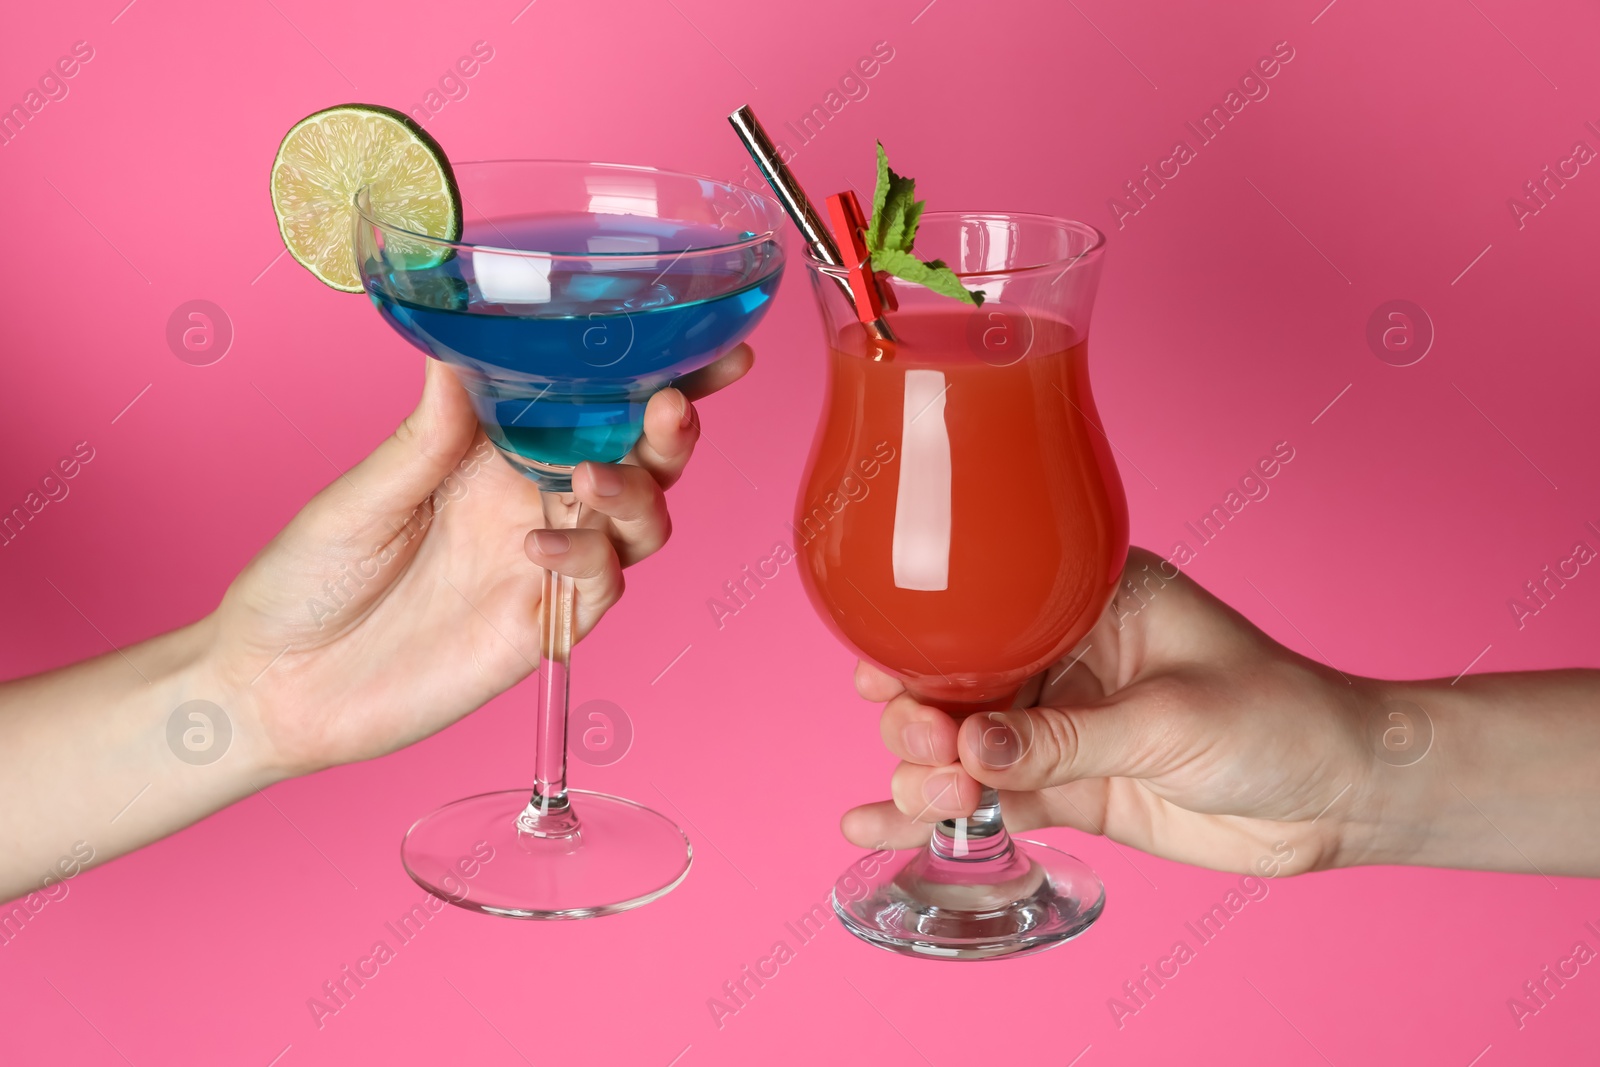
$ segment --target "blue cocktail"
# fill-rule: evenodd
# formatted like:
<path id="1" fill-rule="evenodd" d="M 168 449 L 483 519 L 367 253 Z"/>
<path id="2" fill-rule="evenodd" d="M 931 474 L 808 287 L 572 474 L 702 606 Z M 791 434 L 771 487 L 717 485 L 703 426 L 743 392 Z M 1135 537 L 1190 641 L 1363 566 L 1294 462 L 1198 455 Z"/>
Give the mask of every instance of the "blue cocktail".
<path id="1" fill-rule="evenodd" d="M 480 386 L 472 395 L 487 434 L 510 455 L 546 468 L 622 459 L 640 435 L 645 401 L 673 379 L 695 369 L 741 340 L 762 315 L 778 283 L 782 258 L 771 243 L 714 256 L 715 262 L 677 260 L 658 254 L 572 262 L 483 251 L 423 268 L 393 269 L 369 282 L 369 293 L 387 320 L 430 354 L 471 369 Z M 624 216 L 580 216 L 571 218 L 517 219 L 468 226 L 465 238 L 517 250 L 582 249 L 593 243 L 614 246 L 633 243 L 705 248 L 729 237 L 711 227 Z"/>
<path id="2" fill-rule="evenodd" d="M 448 242 L 375 217 L 363 191 L 357 195 L 356 260 L 366 292 L 386 321 L 417 347 L 455 367 L 486 433 L 505 457 L 542 489 L 547 526 L 580 523 L 570 477 L 580 462 L 622 462 L 641 435 L 645 405 L 654 393 L 727 352 L 755 327 L 777 289 L 783 266 L 779 207 L 767 197 L 730 183 L 648 168 L 567 162 L 500 161 L 457 165 L 464 237 Z M 692 853 L 681 831 L 665 817 L 626 800 L 566 788 L 565 740 L 573 600 L 572 581 L 549 572 L 544 587 L 538 736 L 533 787 L 489 793 L 455 802 L 421 819 L 407 834 L 402 853 L 409 874 L 424 887 L 465 908 L 524 918 L 579 918 L 637 907 L 671 889 L 686 875 Z M 496 860 L 465 889 L 453 867 L 482 840 L 494 845 Z"/>
<path id="3" fill-rule="evenodd" d="M 358 237 L 358 256 L 368 294 L 389 323 L 424 351 L 461 368 L 485 431 L 511 461 L 548 489 L 569 490 L 571 468 L 584 460 L 618 462 L 640 436 L 644 405 L 655 391 L 729 350 L 756 325 L 777 288 L 784 257 L 770 228 L 770 202 L 739 187 L 694 178 L 712 192 L 675 209 L 691 217 L 663 217 L 662 187 L 684 176 L 634 168 L 604 168 L 601 192 L 587 194 L 585 210 L 504 211 L 473 218 L 491 196 L 473 187 L 507 168 L 587 168 L 590 164 L 465 164 L 457 169 L 467 216 L 461 243 L 430 241 L 370 223 Z M 527 186 L 510 194 L 526 201 Z M 541 188 L 556 203 L 562 194 Z"/>

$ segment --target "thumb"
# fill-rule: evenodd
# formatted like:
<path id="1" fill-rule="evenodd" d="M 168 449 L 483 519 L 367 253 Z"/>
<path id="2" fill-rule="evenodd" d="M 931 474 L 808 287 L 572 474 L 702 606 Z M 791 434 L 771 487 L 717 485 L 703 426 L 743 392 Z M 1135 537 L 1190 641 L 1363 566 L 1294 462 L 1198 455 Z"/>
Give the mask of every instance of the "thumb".
<path id="1" fill-rule="evenodd" d="M 477 433 L 478 424 L 468 396 L 452 369 L 434 358 L 427 358 L 424 388 L 417 406 L 372 453 L 323 491 L 316 504 L 325 519 L 347 536 L 359 536 L 384 520 L 409 516 L 464 458 Z"/>
<path id="2" fill-rule="evenodd" d="M 1172 730 L 1172 714 L 1161 715 L 1157 703 L 1143 691 L 1147 686 L 1134 685 L 1097 704 L 1073 707 L 1044 707 L 968 715 L 958 732 L 958 754 L 964 769 L 980 782 L 1004 790 L 1033 791 L 1082 779 L 1112 777 L 1148 778 L 1165 772 L 1176 762 L 1180 732 Z"/>

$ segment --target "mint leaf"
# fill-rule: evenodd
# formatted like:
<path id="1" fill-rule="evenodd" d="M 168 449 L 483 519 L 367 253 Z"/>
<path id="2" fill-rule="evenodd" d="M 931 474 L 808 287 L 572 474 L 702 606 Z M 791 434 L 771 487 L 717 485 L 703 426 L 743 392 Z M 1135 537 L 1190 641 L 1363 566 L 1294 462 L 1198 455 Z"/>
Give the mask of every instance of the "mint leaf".
<path id="1" fill-rule="evenodd" d="M 878 236 L 880 223 L 884 215 L 884 209 L 890 185 L 890 176 L 886 152 L 882 144 L 877 142 L 877 174 L 873 202 L 872 213 L 866 233 L 866 238 L 869 248 L 875 248 L 881 246 Z"/>
<path id="2" fill-rule="evenodd" d="M 866 236 L 869 248 L 888 248 L 909 252 L 923 204 L 914 200 L 914 180 L 899 175 L 888 167 L 886 154 L 880 142 L 878 146 L 879 175 L 874 197 L 874 208 Z"/>
<path id="3" fill-rule="evenodd" d="M 877 180 L 873 200 L 873 212 L 865 233 L 865 238 L 874 270 L 880 270 L 970 304 L 982 305 L 984 293 L 966 289 L 956 274 L 941 260 L 921 261 L 912 254 L 912 248 L 925 204 L 915 199 L 915 184 L 913 179 L 895 173 L 888 165 L 886 151 L 880 141 L 877 146 Z"/>
<path id="4" fill-rule="evenodd" d="M 890 170 L 891 189 L 885 206 L 887 218 L 887 230 L 883 235 L 883 248 L 891 250 L 910 251 L 925 202 L 913 200 L 914 181 L 897 176 Z"/>
<path id="5" fill-rule="evenodd" d="M 985 297 L 981 291 L 970 291 L 963 286 L 959 277 L 941 260 L 921 261 L 909 252 L 893 249 L 885 249 L 872 252 L 872 265 L 875 270 L 882 270 L 892 275 L 924 286 L 938 293 L 970 304 L 981 305 Z"/>

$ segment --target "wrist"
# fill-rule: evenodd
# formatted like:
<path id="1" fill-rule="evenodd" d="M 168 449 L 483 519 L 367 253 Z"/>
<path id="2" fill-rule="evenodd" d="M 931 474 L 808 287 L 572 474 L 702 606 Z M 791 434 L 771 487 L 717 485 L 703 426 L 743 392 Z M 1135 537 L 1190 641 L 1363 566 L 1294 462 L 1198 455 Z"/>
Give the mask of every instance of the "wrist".
<path id="1" fill-rule="evenodd" d="M 252 669 L 235 644 L 224 639 L 215 614 L 206 616 L 173 636 L 181 638 L 186 647 L 175 677 L 175 708 L 192 701 L 197 703 L 179 719 L 191 733 L 186 737 L 169 735 L 169 745 L 181 759 L 199 766 L 214 765 L 236 781 L 241 795 L 298 774 L 272 741 L 272 710 L 267 692 L 255 685 L 265 661 Z M 205 719 L 212 720 L 208 737 Z"/>
<path id="2" fill-rule="evenodd" d="M 1440 789 L 1449 787 L 1440 774 L 1440 732 L 1450 721 L 1448 707 L 1422 683 L 1356 679 L 1352 696 L 1362 741 L 1361 772 L 1351 803 L 1341 821 L 1341 843 L 1336 866 L 1405 865 L 1427 862 L 1426 855 L 1436 845 L 1441 812 L 1446 805 Z"/>

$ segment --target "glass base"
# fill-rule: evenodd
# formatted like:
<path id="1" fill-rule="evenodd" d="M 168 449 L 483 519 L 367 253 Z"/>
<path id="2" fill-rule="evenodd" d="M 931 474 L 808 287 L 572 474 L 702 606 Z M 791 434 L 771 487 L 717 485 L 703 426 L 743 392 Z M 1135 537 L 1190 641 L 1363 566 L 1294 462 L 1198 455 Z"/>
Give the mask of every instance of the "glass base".
<path id="1" fill-rule="evenodd" d="M 892 860 L 865 878 L 857 865 L 840 877 L 833 891 L 834 909 L 851 933 L 870 944 L 901 954 L 955 960 L 981 960 L 1036 953 L 1079 936 L 1097 920 L 1105 907 L 1105 888 L 1093 870 L 1077 858 L 1039 842 L 1016 840 L 1009 856 L 1001 864 L 966 861 L 923 847 L 902 863 Z M 973 884 L 980 876 L 989 879 L 982 884 Z"/>
<path id="2" fill-rule="evenodd" d="M 692 847 L 683 832 L 667 817 L 634 802 L 601 793 L 573 790 L 567 792 L 578 827 L 575 833 L 553 836 L 526 832 L 530 788 L 480 794 L 447 804 L 417 821 L 406 833 L 401 852 L 406 873 L 427 891 L 459 907 L 488 914 L 532 920 L 584 919 L 629 910 L 659 898 L 684 881 L 692 862 Z"/>

